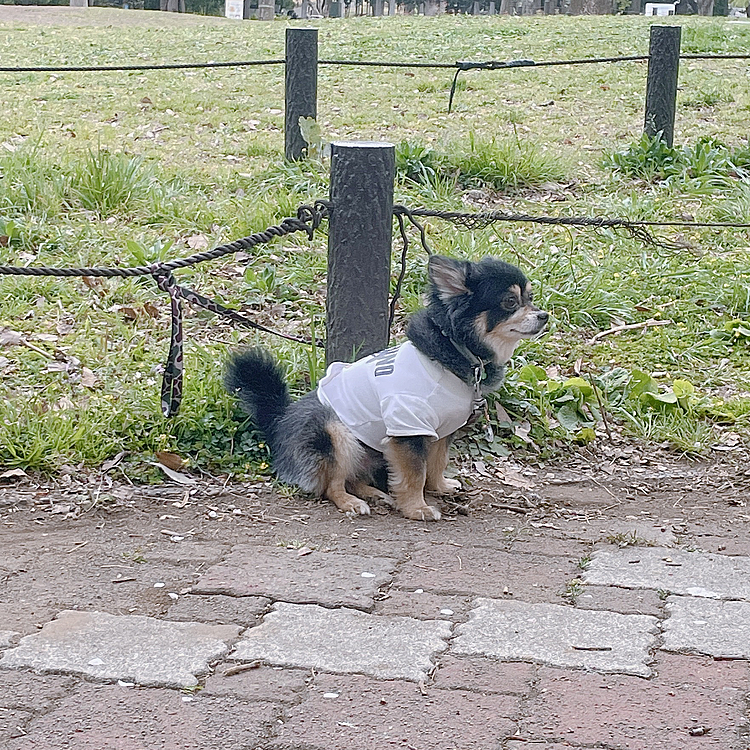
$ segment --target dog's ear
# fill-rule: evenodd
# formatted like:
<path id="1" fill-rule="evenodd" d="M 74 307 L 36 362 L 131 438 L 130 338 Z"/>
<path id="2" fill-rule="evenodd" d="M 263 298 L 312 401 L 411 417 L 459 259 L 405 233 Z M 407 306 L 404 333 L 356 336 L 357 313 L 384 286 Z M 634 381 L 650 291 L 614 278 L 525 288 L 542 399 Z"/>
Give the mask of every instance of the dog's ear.
<path id="1" fill-rule="evenodd" d="M 467 283 L 467 275 L 469 267 L 469 263 L 465 261 L 459 261 L 443 256 L 433 255 L 429 257 L 428 268 L 429 281 L 435 286 L 441 299 L 445 302 L 454 297 L 470 293 Z"/>

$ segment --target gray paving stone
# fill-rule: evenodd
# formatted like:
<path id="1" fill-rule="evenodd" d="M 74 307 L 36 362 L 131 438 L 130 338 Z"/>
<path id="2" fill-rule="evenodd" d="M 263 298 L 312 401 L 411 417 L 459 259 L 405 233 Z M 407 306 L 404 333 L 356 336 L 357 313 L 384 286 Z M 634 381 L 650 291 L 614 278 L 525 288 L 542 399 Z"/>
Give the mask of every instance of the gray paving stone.
<path id="1" fill-rule="evenodd" d="M 720 601 L 689 597 L 678 597 L 672 596 L 668 598 L 666 606 L 669 616 L 664 625 L 664 648 L 669 651 L 692 651 L 719 657 L 743 659 L 750 659 L 750 603 L 742 601 Z"/>
<path id="2" fill-rule="evenodd" d="M 301 555 L 298 550 L 241 546 L 235 548 L 225 561 L 209 569 L 192 589 L 193 594 L 223 594 L 231 596 L 267 596 L 273 599 L 301 604 L 313 603 L 328 606 L 343 606 L 361 609 L 372 609 L 374 595 L 381 586 L 390 582 L 396 563 L 394 559 L 318 552 Z"/>
<path id="3" fill-rule="evenodd" d="M 275 603 L 273 611 L 265 616 L 262 624 L 246 631 L 228 658 L 243 661 L 262 659 L 272 664 L 312 668 L 339 673 L 359 673 L 387 679 L 424 680 L 433 665 L 431 657 L 447 648 L 446 640 L 451 634 L 451 623 L 441 620 L 424 621 L 405 617 L 376 616 L 349 609 L 332 610 L 314 605 Z"/>
<path id="4" fill-rule="evenodd" d="M 577 667 L 650 677 L 651 670 L 647 664 L 650 649 L 654 642 L 657 623 L 657 618 L 643 615 L 627 615 L 603 611 L 581 610 L 558 605 L 479 598 L 468 622 L 458 626 L 459 637 L 451 643 L 451 653 L 486 656 L 508 660 L 529 660 L 562 667 Z"/>
<path id="5" fill-rule="evenodd" d="M 638 547 L 610 551 L 596 550 L 583 576 L 584 583 L 664 590 L 679 594 L 701 597 L 750 600 L 750 558 L 671 549 Z"/>
<path id="6" fill-rule="evenodd" d="M 14 640 L 21 634 L 15 631 L 0 631 L 0 648 L 5 648 L 11 645 L 14 641 Z"/>
<path id="7" fill-rule="evenodd" d="M 197 684 L 196 675 L 207 672 L 209 661 L 228 652 L 228 643 L 237 637 L 240 628 L 232 625 L 209 625 L 198 623 L 167 622 L 144 616 L 118 616 L 97 612 L 84 612 L 65 610 L 39 632 L 22 638 L 18 647 L 4 652 L 0 661 L 0 668 L 27 667 L 44 672 L 57 672 L 83 675 L 97 679 L 132 681 L 142 685 L 170 687 L 186 687 Z"/>

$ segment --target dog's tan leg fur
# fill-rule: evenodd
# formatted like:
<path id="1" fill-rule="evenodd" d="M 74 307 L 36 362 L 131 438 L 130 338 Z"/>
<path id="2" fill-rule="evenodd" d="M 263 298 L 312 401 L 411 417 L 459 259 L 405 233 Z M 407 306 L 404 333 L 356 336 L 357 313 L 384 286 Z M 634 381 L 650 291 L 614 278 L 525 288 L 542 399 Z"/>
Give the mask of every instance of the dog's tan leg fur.
<path id="1" fill-rule="evenodd" d="M 447 466 L 450 446 L 450 440 L 446 437 L 430 443 L 427 457 L 425 490 L 440 495 L 449 495 L 454 493 L 462 487 L 457 480 L 446 478 L 443 474 Z"/>
<path id="2" fill-rule="evenodd" d="M 426 476 L 426 461 L 421 457 L 415 454 L 408 446 L 396 440 L 388 440 L 384 448 L 384 455 L 388 463 L 389 477 L 389 487 L 393 495 L 398 510 L 407 518 L 414 520 L 439 520 L 441 515 L 438 509 L 426 503 L 424 495 Z"/>
<path id="3" fill-rule="evenodd" d="M 366 502 L 353 494 L 348 493 L 346 488 L 347 482 L 351 482 L 356 475 L 358 467 L 362 457 L 362 449 L 358 442 L 345 425 L 339 422 L 332 421 L 325 425 L 333 446 L 333 458 L 327 465 L 321 478 L 322 482 L 321 493 L 335 504 L 338 509 L 348 514 L 370 515 L 370 509 Z"/>

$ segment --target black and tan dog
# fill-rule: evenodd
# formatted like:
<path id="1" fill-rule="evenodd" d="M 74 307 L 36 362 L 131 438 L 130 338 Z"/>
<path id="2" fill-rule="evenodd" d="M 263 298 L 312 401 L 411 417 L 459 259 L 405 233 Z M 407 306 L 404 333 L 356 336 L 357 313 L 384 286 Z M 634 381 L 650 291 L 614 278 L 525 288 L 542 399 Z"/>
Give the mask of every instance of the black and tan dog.
<path id="1" fill-rule="evenodd" d="M 505 366 L 520 340 L 538 335 L 546 324 L 549 315 L 533 305 L 530 283 L 517 267 L 490 257 L 474 263 L 431 255 L 428 268 L 429 284 L 427 306 L 410 319 L 405 343 L 350 364 L 333 363 L 315 391 L 292 403 L 281 369 L 264 349 L 251 349 L 235 354 L 228 364 L 225 386 L 238 397 L 265 435 L 279 479 L 332 500 L 340 510 L 352 514 L 370 514 L 367 500 L 393 503 L 409 519 L 439 520 L 440 510 L 426 502 L 425 493 L 444 495 L 457 491 L 459 483 L 444 476 L 451 438 L 479 407 L 485 395 L 501 385 Z M 372 486 L 386 468 L 388 494 Z"/>

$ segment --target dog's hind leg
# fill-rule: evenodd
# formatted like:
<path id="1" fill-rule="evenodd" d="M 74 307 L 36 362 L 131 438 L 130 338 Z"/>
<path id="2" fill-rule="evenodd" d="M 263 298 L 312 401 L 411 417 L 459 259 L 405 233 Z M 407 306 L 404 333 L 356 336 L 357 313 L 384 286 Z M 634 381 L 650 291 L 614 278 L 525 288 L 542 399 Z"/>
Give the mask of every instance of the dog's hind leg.
<path id="1" fill-rule="evenodd" d="M 449 495 L 454 493 L 462 487 L 459 481 L 445 477 L 444 472 L 447 466 L 450 444 L 450 436 L 429 443 L 428 447 L 426 465 L 426 478 L 425 487 L 426 491 L 441 495 Z"/>
<path id="2" fill-rule="evenodd" d="M 363 451 L 358 441 L 343 423 L 336 421 L 329 421 L 325 428 L 330 437 L 333 450 L 324 470 L 323 483 L 320 493 L 336 504 L 338 509 L 348 514 L 370 515 L 370 508 L 365 501 L 347 491 L 347 483 L 353 481 L 357 474 L 363 458 Z"/>
<path id="3" fill-rule="evenodd" d="M 420 436 L 413 437 L 394 437 L 387 441 L 383 452 L 388 463 L 389 485 L 399 510 L 405 517 L 415 520 L 439 520 L 441 515 L 438 509 L 427 504 L 424 496 L 428 450 L 427 438 Z"/>
<path id="4" fill-rule="evenodd" d="M 369 485 L 362 481 L 357 481 L 350 488 L 352 493 L 363 500 L 384 505 L 391 508 L 395 508 L 395 501 L 390 495 L 375 487 Z"/>

